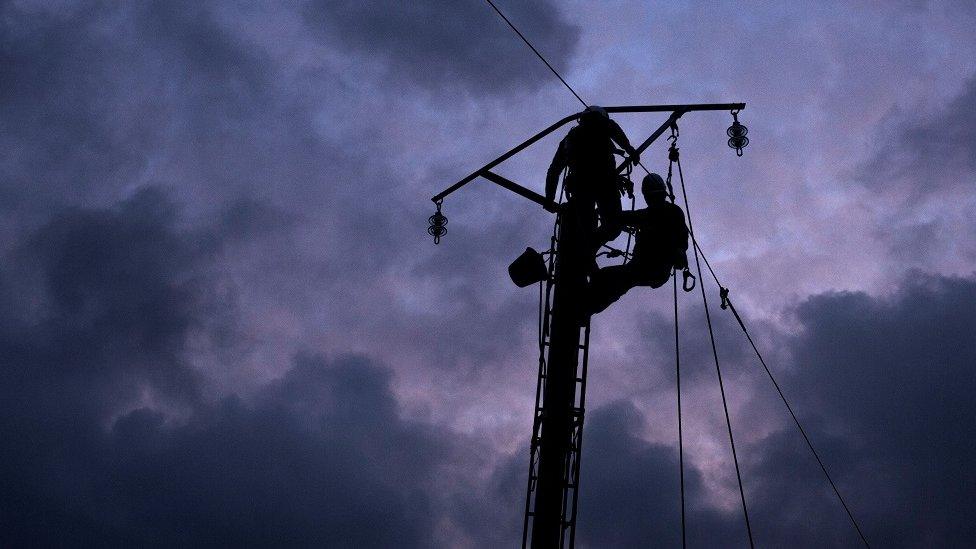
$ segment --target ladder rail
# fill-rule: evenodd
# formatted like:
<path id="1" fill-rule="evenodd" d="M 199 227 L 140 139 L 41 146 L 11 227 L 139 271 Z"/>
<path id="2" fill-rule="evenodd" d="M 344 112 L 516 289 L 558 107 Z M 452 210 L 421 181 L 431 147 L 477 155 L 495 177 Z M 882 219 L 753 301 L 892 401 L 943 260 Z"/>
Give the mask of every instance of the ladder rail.
<path id="1" fill-rule="evenodd" d="M 535 492 L 538 475 L 538 458 L 539 432 L 542 421 L 542 401 L 544 393 L 547 368 L 547 350 L 549 343 L 552 295 L 555 266 L 555 252 L 561 216 L 557 216 L 551 241 L 550 252 L 548 263 L 548 275 L 544 287 L 544 295 L 540 293 L 539 346 L 539 366 L 534 407 L 532 435 L 530 441 L 530 455 L 523 523 L 522 545 L 523 549 L 527 548 L 530 518 L 534 515 L 532 511 L 533 496 Z"/>
<path id="2" fill-rule="evenodd" d="M 588 366 L 588 353 L 590 338 L 590 321 L 588 317 L 584 331 L 584 342 L 582 348 L 582 358 L 580 368 L 581 372 L 577 378 L 579 403 L 578 407 L 579 413 L 574 435 L 575 441 L 573 446 L 574 460 L 574 466 L 572 470 L 572 480 L 573 488 L 572 509 L 570 519 L 569 545 L 571 549 L 575 546 L 575 529 L 578 512 L 578 504 L 580 485 L 580 474 L 585 413 L 585 405 L 586 385 Z"/>
<path id="3" fill-rule="evenodd" d="M 576 370 L 573 374 L 573 417 L 570 435 L 570 445 L 563 464 L 563 477 L 560 525 L 559 547 L 575 547 L 575 531 L 579 506 L 579 490 L 583 432 L 585 413 L 585 396 L 588 368 L 590 333 L 590 318 L 581 328 L 582 342 L 577 343 L 577 353 Z M 555 277 L 555 250 L 559 239 L 560 216 L 557 216 L 551 241 L 547 279 L 543 287 L 540 283 L 539 348 L 539 367 L 537 381 L 532 436 L 530 442 L 530 456 L 523 521 L 522 548 L 527 548 L 535 516 L 533 508 L 538 489 L 540 432 L 543 420 L 543 401 L 545 393 L 549 360 L 553 294 Z"/>

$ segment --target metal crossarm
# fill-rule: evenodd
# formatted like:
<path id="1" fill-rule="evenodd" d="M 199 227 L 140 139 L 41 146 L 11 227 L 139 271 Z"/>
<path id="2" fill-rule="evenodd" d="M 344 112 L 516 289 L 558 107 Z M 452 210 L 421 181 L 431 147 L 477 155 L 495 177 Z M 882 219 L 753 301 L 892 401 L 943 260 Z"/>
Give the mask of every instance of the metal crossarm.
<path id="1" fill-rule="evenodd" d="M 431 198 L 433 202 L 437 203 L 480 176 L 537 203 L 548 208 L 551 202 L 544 199 L 538 200 L 539 194 L 494 173 L 490 170 L 571 121 L 578 119 L 581 113 L 577 113 L 563 118 L 529 138 Z M 638 113 L 671 112 L 671 116 L 665 124 L 655 132 L 637 148 L 638 153 L 643 152 L 675 121 L 683 114 L 691 111 L 741 110 L 745 108 L 745 103 L 715 103 L 709 104 L 624 106 L 603 107 L 609 113 Z M 617 171 L 621 171 L 632 160 L 628 158 Z"/>

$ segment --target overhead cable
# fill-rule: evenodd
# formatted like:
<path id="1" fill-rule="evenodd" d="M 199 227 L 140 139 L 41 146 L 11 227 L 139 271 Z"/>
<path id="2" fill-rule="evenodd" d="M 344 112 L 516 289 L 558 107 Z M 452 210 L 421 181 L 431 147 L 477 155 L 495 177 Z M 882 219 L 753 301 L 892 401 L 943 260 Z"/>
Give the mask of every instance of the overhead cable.
<path id="1" fill-rule="evenodd" d="M 529 41 L 501 11 L 491 0 L 485 0 L 495 11 L 513 30 L 522 40 L 539 58 L 562 83 L 579 101 L 585 108 L 587 104 L 546 59 Z"/>

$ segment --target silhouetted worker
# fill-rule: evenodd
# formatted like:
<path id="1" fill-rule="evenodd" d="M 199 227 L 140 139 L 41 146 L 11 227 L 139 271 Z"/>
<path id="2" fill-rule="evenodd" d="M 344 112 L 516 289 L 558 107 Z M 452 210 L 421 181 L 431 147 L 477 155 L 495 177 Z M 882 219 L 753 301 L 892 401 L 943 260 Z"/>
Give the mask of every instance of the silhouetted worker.
<path id="1" fill-rule="evenodd" d="M 634 230 L 636 240 L 631 260 L 625 265 L 612 266 L 599 269 L 592 277 L 589 295 L 589 314 L 595 314 L 604 310 L 632 288 L 638 286 L 660 287 L 669 279 L 672 269 L 687 269 L 688 230 L 685 224 L 684 214 L 680 207 L 668 201 L 665 184 L 660 175 L 652 173 L 643 178 L 641 190 L 647 204 L 646 208 L 634 211 L 622 212 L 620 217 L 622 224 Z"/>
<path id="2" fill-rule="evenodd" d="M 577 207 L 583 216 L 583 224 L 591 235 L 589 239 L 593 254 L 604 243 L 617 237 L 623 229 L 618 219 L 622 210 L 619 192 L 623 193 L 624 189 L 619 186 L 614 155 L 614 143 L 632 157 L 635 166 L 639 160 L 639 156 L 620 127 L 609 116 L 604 108 L 591 105 L 584 110 L 576 127 L 572 128 L 560 144 L 548 170 L 546 185 L 546 197 L 554 201 L 560 173 L 568 167 L 569 171 L 565 181 L 565 188 L 569 201 Z M 596 230 L 596 218 L 592 208 L 595 203 L 600 217 L 600 228 Z"/>

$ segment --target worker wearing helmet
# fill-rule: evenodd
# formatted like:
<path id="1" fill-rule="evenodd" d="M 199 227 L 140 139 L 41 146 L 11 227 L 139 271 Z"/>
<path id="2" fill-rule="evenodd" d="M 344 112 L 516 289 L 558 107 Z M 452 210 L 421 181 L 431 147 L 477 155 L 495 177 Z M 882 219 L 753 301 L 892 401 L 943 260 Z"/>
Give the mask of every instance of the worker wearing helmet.
<path id="1" fill-rule="evenodd" d="M 590 288 L 588 313 L 593 314 L 601 312 L 632 288 L 638 286 L 660 287 L 669 279 L 673 269 L 688 270 L 687 254 L 689 234 L 682 209 L 666 199 L 668 195 L 665 184 L 660 175 L 651 172 L 643 179 L 641 190 L 647 204 L 646 208 L 621 213 L 621 223 L 635 233 L 635 244 L 631 260 L 626 264 L 601 268 L 592 275 Z"/>
<path id="2" fill-rule="evenodd" d="M 618 185 L 617 168 L 614 156 L 615 144 L 630 156 L 634 165 L 639 161 L 639 156 L 618 124 L 613 121 L 602 107 L 590 106 L 580 115 L 578 125 L 571 129 L 559 146 L 547 173 L 546 198 L 554 201 L 560 174 L 565 168 L 569 169 L 565 182 L 565 191 L 570 202 L 580 206 L 579 211 L 585 214 L 584 224 L 590 227 L 593 254 L 604 243 L 617 237 L 621 231 L 619 220 L 621 211 L 620 194 L 625 190 Z M 593 204 L 597 209 L 600 219 L 600 229 L 596 230 L 596 217 L 593 211 Z"/>

